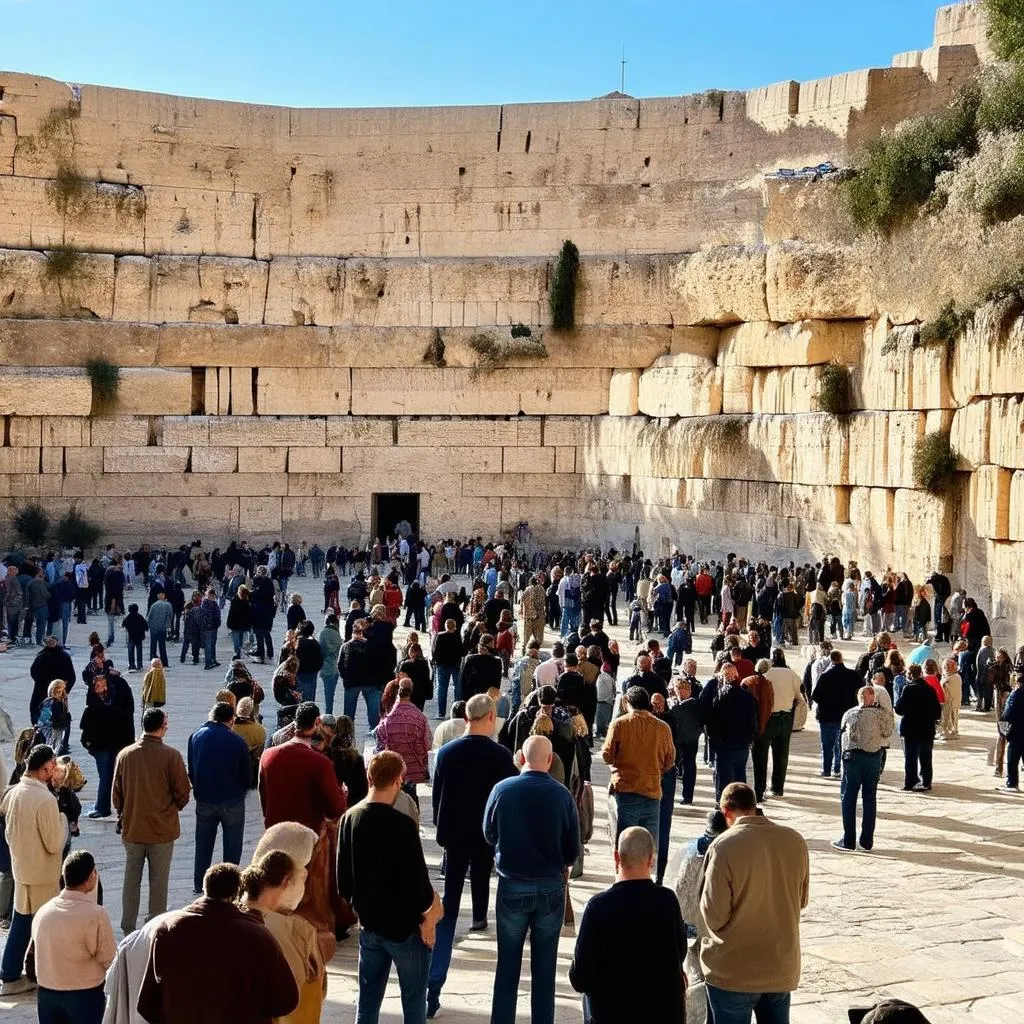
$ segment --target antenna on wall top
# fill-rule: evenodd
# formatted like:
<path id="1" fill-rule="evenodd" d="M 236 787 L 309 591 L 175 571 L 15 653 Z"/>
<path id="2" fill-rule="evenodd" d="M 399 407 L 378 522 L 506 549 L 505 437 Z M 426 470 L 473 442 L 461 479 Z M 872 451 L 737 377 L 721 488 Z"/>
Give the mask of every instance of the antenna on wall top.
<path id="1" fill-rule="evenodd" d="M 623 45 L 621 52 L 620 67 L 620 92 L 625 92 L 625 71 L 627 62 L 625 58 L 624 47 Z"/>

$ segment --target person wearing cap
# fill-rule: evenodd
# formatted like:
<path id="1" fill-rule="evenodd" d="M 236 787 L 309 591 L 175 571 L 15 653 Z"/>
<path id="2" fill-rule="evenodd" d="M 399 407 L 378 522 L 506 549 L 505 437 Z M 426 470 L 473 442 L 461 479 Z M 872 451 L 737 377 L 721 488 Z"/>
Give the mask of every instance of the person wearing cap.
<path id="1" fill-rule="evenodd" d="M 222 861 L 238 864 L 241 858 L 245 819 L 245 800 L 251 776 L 251 763 L 248 743 L 235 729 L 235 709 L 227 702 L 218 702 L 211 710 L 207 721 L 189 737 L 187 752 L 188 775 L 194 789 L 196 804 L 196 824 L 193 889 L 194 894 L 201 894 L 203 878 L 212 861 L 218 826 L 222 829 Z"/>
<path id="2" fill-rule="evenodd" d="M 488 695 L 477 694 L 465 704 L 466 734 L 444 745 L 438 753 L 433 778 L 432 795 L 433 817 L 437 832 L 436 840 L 446 853 L 445 882 L 443 899 L 444 915 L 438 926 L 427 989 L 428 1016 L 433 1017 L 439 1006 L 439 996 L 447 976 L 465 879 L 469 873 L 472 896 L 472 931 L 485 930 L 488 924 L 489 881 L 494 861 L 494 849 L 485 841 L 480 825 L 491 789 L 502 780 L 517 775 L 510 751 L 492 740 L 496 717 L 495 703 Z"/>

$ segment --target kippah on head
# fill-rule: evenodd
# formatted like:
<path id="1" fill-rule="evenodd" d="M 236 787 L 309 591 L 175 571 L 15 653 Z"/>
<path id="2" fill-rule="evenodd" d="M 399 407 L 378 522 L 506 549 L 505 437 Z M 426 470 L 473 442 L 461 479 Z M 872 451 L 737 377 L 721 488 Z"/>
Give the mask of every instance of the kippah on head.
<path id="1" fill-rule="evenodd" d="M 305 731 L 313 728 L 320 716 L 320 709 L 314 702 L 303 702 L 297 706 L 294 719 L 297 730 Z"/>

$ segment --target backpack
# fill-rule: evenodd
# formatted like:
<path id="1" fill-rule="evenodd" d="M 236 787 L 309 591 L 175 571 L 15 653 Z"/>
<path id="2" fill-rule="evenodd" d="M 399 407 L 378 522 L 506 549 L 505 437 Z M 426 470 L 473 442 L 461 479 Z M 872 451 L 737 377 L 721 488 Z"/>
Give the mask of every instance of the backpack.
<path id="1" fill-rule="evenodd" d="M 566 606 L 578 607 L 581 602 L 581 586 L 578 584 L 573 586 L 571 581 L 566 587 L 565 596 L 565 600 Z"/>

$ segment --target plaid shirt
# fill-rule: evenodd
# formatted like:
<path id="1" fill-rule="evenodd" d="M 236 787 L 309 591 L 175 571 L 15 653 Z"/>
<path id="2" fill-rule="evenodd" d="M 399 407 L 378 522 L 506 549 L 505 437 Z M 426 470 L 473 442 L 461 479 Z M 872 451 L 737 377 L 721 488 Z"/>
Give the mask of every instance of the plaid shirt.
<path id="1" fill-rule="evenodd" d="M 377 751 L 390 750 L 401 755 L 406 764 L 405 781 L 415 783 L 430 781 L 427 766 L 428 755 L 433 739 L 428 719 L 411 701 L 398 701 L 389 715 L 382 719 L 376 728 Z"/>

